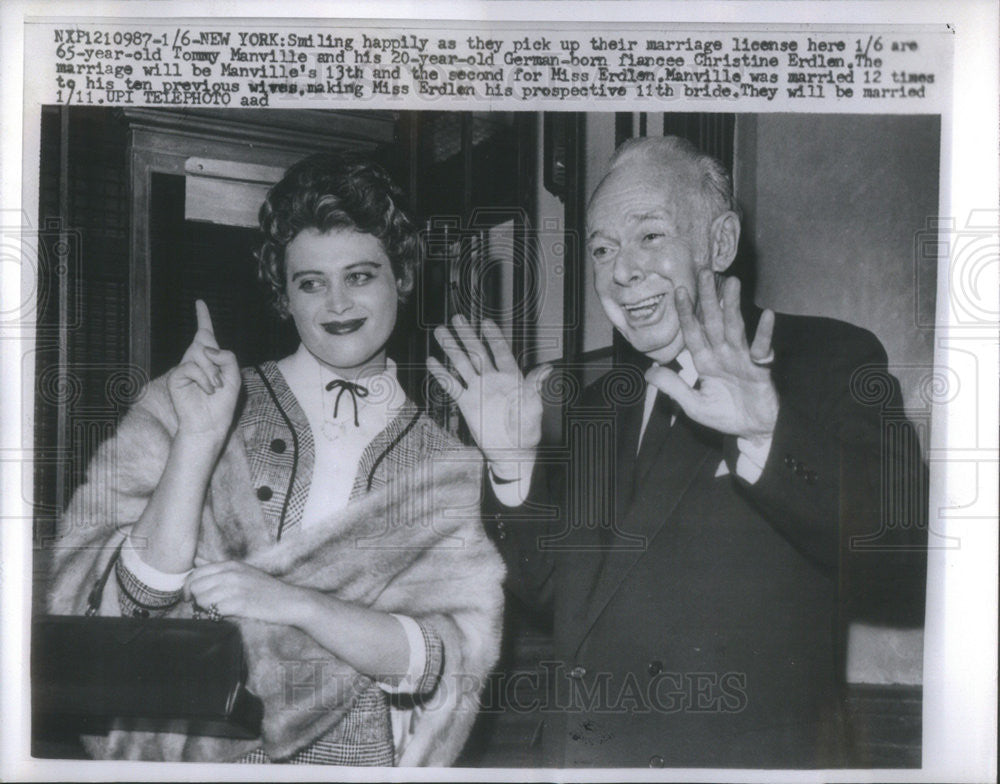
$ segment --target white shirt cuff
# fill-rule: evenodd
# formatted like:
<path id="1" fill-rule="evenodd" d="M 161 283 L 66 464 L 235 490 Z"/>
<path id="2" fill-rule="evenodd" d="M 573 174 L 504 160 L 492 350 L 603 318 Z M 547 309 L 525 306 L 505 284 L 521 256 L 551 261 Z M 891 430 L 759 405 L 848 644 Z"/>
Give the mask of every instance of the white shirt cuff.
<path id="1" fill-rule="evenodd" d="M 527 499 L 530 489 L 530 481 L 533 470 L 534 460 L 529 463 L 517 462 L 517 477 L 512 480 L 499 480 L 495 475 L 491 466 L 489 472 L 490 482 L 497 500 L 506 507 L 517 507 L 522 505 Z"/>
<path id="2" fill-rule="evenodd" d="M 164 592 L 172 592 L 181 590 L 191 570 L 180 573 L 171 573 L 163 572 L 149 565 L 142 560 L 134 544 L 130 533 L 127 538 L 121 552 L 122 565 L 140 582 L 154 590 Z"/>
<path id="3" fill-rule="evenodd" d="M 759 443 L 754 443 L 747 439 L 737 437 L 737 445 L 739 452 L 736 465 L 736 474 L 750 485 L 756 483 L 762 474 L 774 439 L 770 437 Z"/>
<path id="4" fill-rule="evenodd" d="M 393 613 L 389 613 L 403 625 L 409 648 L 409 659 L 406 674 L 398 683 L 394 685 L 379 681 L 378 686 L 385 692 L 391 694 L 404 694 L 413 692 L 423 676 L 426 665 L 426 652 L 423 634 L 418 623 L 412 617 Z"/>

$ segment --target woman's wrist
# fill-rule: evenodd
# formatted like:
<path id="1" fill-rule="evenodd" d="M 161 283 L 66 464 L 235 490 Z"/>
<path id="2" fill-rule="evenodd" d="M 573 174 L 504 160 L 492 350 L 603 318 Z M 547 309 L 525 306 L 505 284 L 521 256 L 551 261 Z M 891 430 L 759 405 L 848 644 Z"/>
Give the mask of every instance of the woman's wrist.
<path id="1" fill-rule="evenodd" d="M 184 572 L 192 567 L 198 540 L 205 495 L 219 452 L 212 443 L 179 431 L 171 443 L 169 457 L 163 474 L 144 512 L 132 529 L 132 536 L 143 540 L 145 544 L 142 560 L 148 565 L 162 572 L 175 573 Z"/>
<path id="2" fill-rule="evenodd" d="M 181 465 L 188 468 L 209 468 L 213 467 L 221 452 L 225 443 L 225 437 L 214 434 L 196 433 L 189 433 L 179 430 L 174 439 L 171 446 L 171 453 L 181 460 Z"/>
<path id="3" fill-rule="evenodd" d="M 328 627 L 334 615 L 338 601 L 335 597 L 325 597 L 317 592 L 304 588 L 285 584 L 288 595 L 288 605 L 284 614 L 285 622 L 313 636 L 312 632 L 321 624 Z"/>
<path id="4" fill-rule="evenodd" d="M 319 644 L 341 658 L 360 672 L 378 680 L 389 674 L 397 675 L 407 671 L 410 649 L 404 625 L 387 612 L 357 606 L 333 596 L 305 588 L 285 585 L 289 589 L 287 606 L 281 611 L 276 611 L 275 616 L 281 616 L 279 622 L 294 626 L 310 636 Z"/>

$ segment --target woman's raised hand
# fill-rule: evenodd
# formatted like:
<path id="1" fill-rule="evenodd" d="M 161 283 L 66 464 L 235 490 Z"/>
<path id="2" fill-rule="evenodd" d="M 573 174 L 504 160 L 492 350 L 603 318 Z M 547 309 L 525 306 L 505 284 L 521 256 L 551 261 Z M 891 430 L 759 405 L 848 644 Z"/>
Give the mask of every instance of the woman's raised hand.
<path id="1" fill-rule="evenodd" d="M 207 440 L 212 447 L 221 448 L 231 427 L 241 383 L 239 368 L 234 353 L 219 349 L 208 308 L 204 301 L 198 299 L 195 304 L 198 329 L 193 340 L 179 364 L 168 373 L 167 382 L 172 402 L 179 421 L 179 435 Z"/>
<path id="2" fill-rule="evenodd" d="M 552 368 L 546 365 L 538 366 L 523 377 L 500 329 L 490 319 L 482 322 L 480 338 L 464 316 L 456 316 L 452 322 L 453 335 L 445 326 L 436 327 L 434 336 L 452 363 L 454 375 L 432 357 L 427 359 L 428 368 L 447 393 L 457 402 L 473 437 L 497 476 L 504 477 L 516 472 L 516 462 L 532 456 L 541 436 L 542 402 L 539 387 Z"/>

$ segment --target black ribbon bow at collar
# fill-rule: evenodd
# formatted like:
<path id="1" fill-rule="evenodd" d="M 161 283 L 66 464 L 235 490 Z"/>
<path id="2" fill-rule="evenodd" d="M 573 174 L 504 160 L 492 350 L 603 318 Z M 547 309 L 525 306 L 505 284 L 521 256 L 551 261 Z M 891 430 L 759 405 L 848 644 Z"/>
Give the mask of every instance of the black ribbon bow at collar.
<path id="1" fill-rule="evenodd" d="M 338 415 L 339 403 L 341 398 L 345 392 L 350 392 L 354 410 L 354 423 L 357 428 L 359 426 L 358 409 L 358 398 L 366 398 L 369 394 L 369 390 L 365 387 L 359 384 L 341 379 L 334 379 L 328 383 L 325 388 L 328 392 L 339 388 L 335 401 L 333 416 L 335 420 Z"/>

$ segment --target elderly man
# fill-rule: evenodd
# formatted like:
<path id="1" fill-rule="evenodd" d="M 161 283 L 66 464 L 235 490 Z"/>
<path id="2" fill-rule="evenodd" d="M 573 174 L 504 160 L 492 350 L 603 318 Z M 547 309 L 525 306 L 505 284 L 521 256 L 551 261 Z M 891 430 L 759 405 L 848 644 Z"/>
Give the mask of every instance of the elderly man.
<path id="1" fill-rule="evenodd" d="M 845 731 L 837 675 L 838 577 L 847 532 L 878 530 L 881 453 L 879 407 L 862 405 L 851 392 L 851 377 L 860 367 L 879 370 L 898 406 L 898 385 L 885 371 L 886 354 L 871 333 L 833 320 L 740 311 L 740 282 L 723 276 L 736 256 L 741 224 L 725 168 L 677 137 L 634 139 L 619 148 L 587 208 L 587 247 L 599 299 L 615 327 L 645 359 L 645 367 L 617 368 L 588 388 L 566 413 L 563 444 L 536 451 L 540 431 L 539 368 L 522 380 L 497 328 L 488 322 L 479 336 L 462 318 L 437 334 L 463 385 L 432 361 L 432 372 L 451 389 L 491 468 L 488 527 L 506 559 L 511 590 L 553 612 L 555 662 L 542 668 L 545 764 L 556 766 L 655 766 L 817 767 L 844 764 Z"/>

